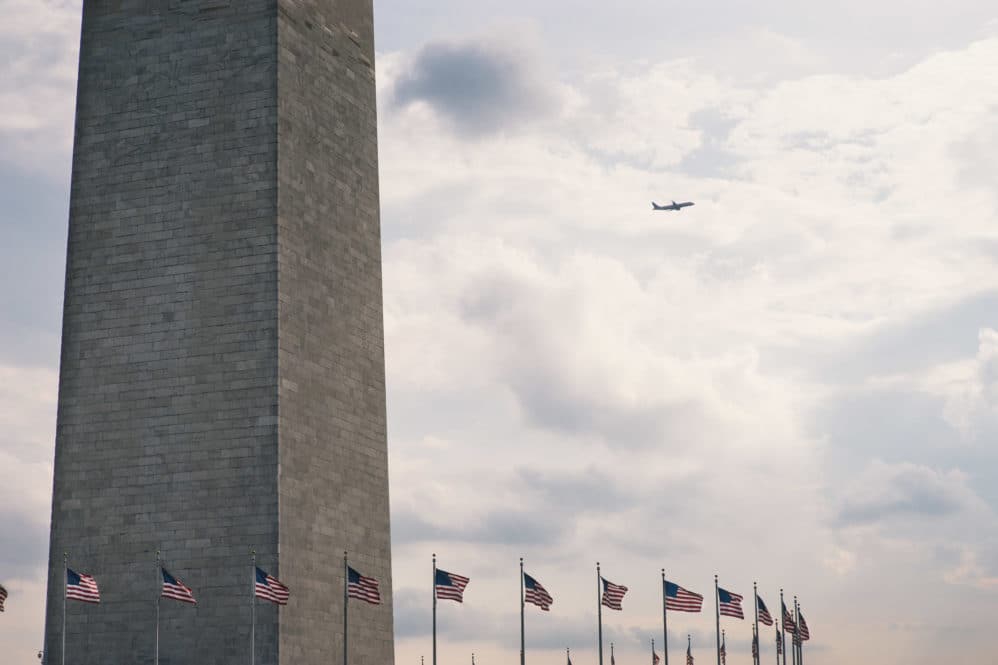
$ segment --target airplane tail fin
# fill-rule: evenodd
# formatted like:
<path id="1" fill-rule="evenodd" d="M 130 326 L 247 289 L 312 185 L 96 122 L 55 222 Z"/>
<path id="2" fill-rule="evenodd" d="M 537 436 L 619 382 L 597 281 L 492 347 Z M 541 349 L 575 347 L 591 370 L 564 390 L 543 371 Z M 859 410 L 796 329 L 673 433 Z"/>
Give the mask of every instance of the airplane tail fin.
<path id="1" fill-rule="evenodd" d="M 653 209 L 654 210 L 660 210 L 664 209 L 664 208 L 653 201 L 652 203 Z"/>

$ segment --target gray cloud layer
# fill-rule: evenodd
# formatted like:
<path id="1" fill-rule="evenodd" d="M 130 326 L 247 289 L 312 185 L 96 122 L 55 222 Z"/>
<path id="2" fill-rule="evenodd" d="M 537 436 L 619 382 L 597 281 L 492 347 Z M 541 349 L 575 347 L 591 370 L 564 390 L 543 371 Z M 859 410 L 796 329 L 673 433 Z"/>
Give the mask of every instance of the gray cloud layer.
<path id="1" fill-rule="evenodd" d="M 510 47 L 478 42 L 448 43 L 441 42 L 427 45 L 417 53 L 405 74 L 397 81 L 393 90 L 393 101 L 399 108 L 417 102 L 425 102 L 463 134 L 473 136 L 511 130 L 549 114 L 556 103 L 549 84 L 543 81 L 529 56 Z"/>

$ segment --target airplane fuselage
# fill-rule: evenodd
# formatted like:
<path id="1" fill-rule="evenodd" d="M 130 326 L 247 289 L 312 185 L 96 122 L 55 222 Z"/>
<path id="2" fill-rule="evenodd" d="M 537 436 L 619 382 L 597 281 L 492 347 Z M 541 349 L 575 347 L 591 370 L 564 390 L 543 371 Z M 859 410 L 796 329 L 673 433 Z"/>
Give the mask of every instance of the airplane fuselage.
<path id="1" fill-rule="evenodd" d="M 678 211 L 683 208 L 695 205 L 693 202 L 680 202 L 672 201 L 671 204 L 661 206 L 654 202 L 652 202 L 653 210 L 660 211 L 658 210 L 667 211 Z"/>

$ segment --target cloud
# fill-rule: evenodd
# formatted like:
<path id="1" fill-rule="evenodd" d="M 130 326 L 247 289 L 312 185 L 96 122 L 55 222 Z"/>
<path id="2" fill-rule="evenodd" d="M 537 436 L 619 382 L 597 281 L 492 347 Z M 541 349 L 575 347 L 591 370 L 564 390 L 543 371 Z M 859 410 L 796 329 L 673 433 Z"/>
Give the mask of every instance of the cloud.
<path id="1" fill-rule="evenodd" d="M 875 460 L 856 480 L 852 490 L 844 499 L 837 515 L 837 522 L 841 525 L 857 526 L 886 523 L 896 519 L 937 519 L 952 516 L 976 506 L 980 502 L 967 485 L 967 476 L 958 471 L 943 472 L 908 463 L 889 465 Z"/>
<path id="2" fill-rule="evenodd" d="M 559 101 L 551 83 L 543 77 L 545 72 L 523 41 L 515 36 L 504 35 L 486 41 L 436 42 L 425 45 L 413 58 L 407 70 L 398 77 L 391 92 L 394 107 L 400 109 L 416 103 L 424 103 L 449 122 L 458 131 L 466 137 L 513 131 L 557 111 Z"/>

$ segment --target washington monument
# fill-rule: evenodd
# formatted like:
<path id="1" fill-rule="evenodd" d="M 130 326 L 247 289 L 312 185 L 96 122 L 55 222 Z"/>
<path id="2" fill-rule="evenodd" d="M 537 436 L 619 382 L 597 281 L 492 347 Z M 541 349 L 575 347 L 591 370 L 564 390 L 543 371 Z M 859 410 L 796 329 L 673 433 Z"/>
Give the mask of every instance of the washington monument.
<path id="1" fill-rule="evenodd" d="M 252 560 L 291 589 L 287 607 L 256 602 L 255 664 L 329 665 L 343 658 L 343 551 L 354 568 L 380 581 L 382 604 L 351 603 L 348 639 L 350 665 L 392 664 L 393 639 L 372 0 L 84 0 L 69 225 L 45 640 L 45 663 L 61 665 L 63 638 L 67 665 L 153 664 L 161 564 L 193 591 L 197 606 L 164 599 L 159 604 L 159 662 L 163 665 L 250 663 Z M 93 575 L 100 587 L 100 605 L 64 601 L 64 553 L 72 570 Z"/>

